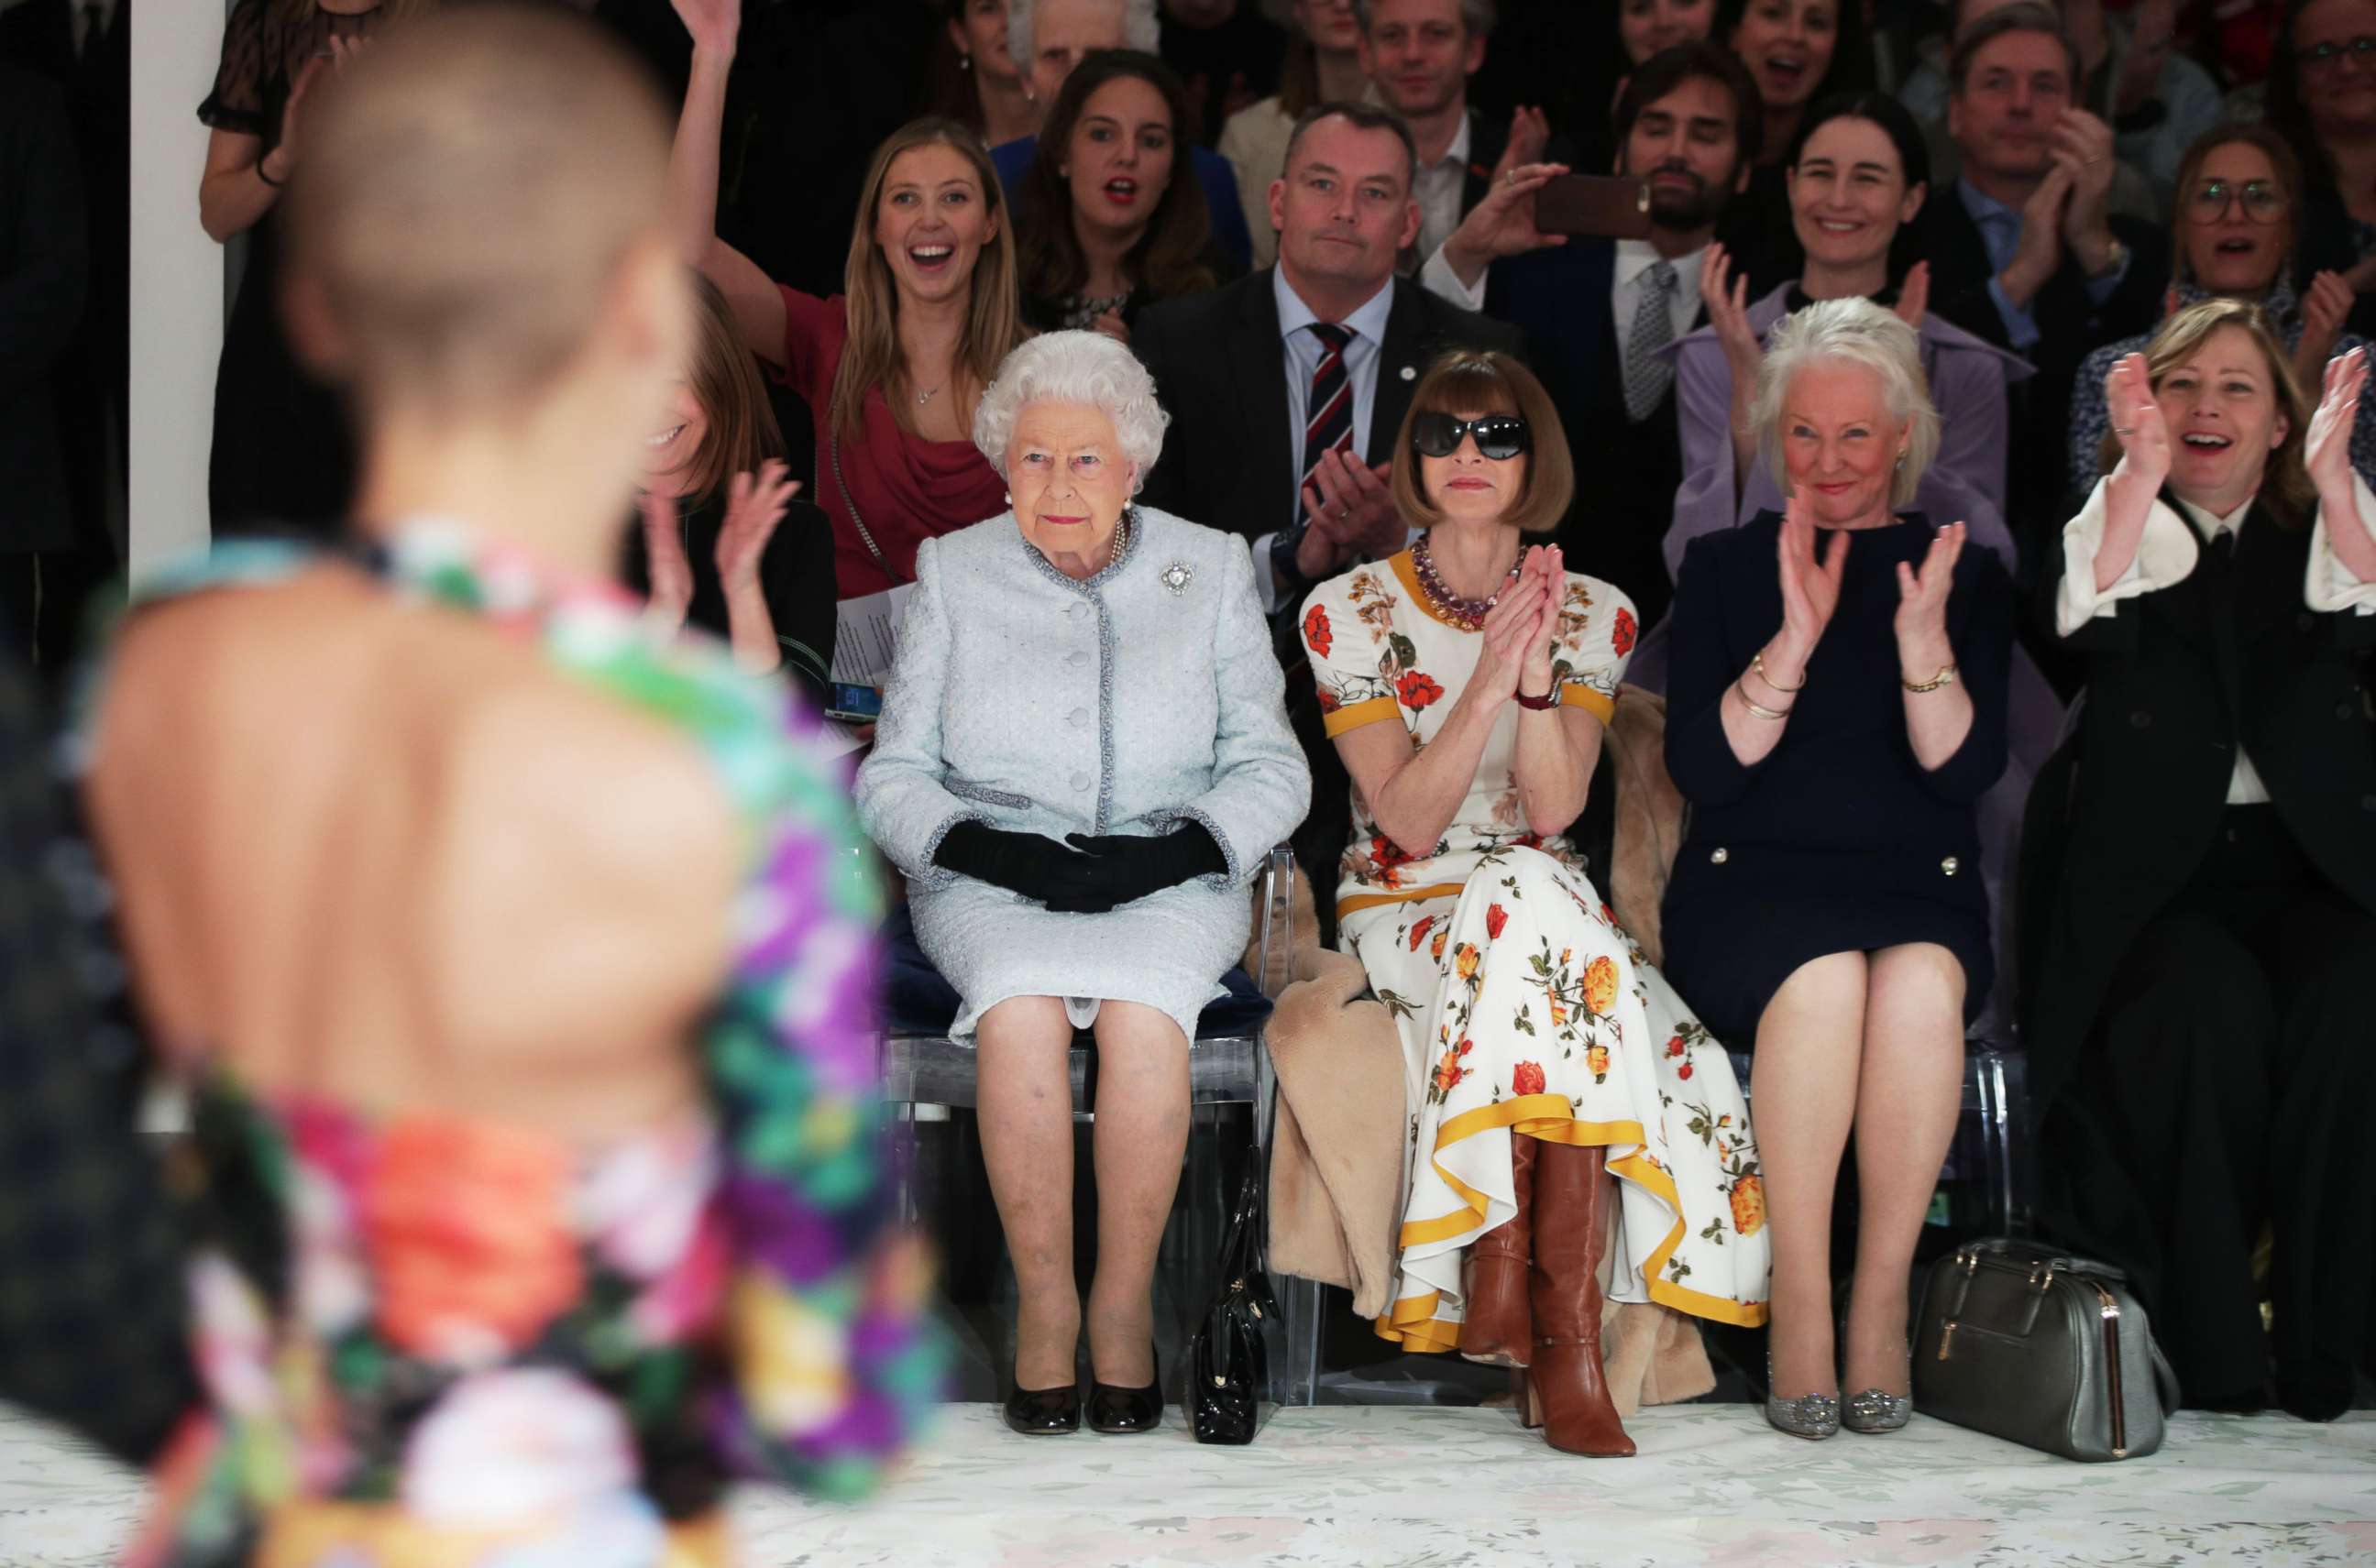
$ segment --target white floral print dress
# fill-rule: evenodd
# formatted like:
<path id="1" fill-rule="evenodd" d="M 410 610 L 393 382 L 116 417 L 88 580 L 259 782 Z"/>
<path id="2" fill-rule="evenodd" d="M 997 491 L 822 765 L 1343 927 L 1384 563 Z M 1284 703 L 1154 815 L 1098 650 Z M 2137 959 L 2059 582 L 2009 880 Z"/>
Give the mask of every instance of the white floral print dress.
<path id="1" fill-rule="evenodd" d="M 1403 1038 L 1411 1140 L 1395 1297 L 1377 1331 L 1413 1350 L 1457 1349 L 1464 1313 L 1463 1263 L 1474 1239 L 1515 1214 L 1511 1135 L 1604 1147 L 1622 1195 L 1609 1293 L 1745 1326 L 1764 1323 L 1770 1259 L 1758 1155 L 1731 1063 L 1613 918 L 1568 841 L 1528 831 L 1511 771 L 1518 709 L 1511 704 L 1497 720 L 1467 797 L 1437 844 L 1398 847 L 1382 834 L 1356 789 L 1353 839 L 1342 861 L 1337 901 L 1341 944 L 1360 958 Z M 1370 723 L 1399 722 L 1417 749 L 1433 739 L 1473 669 L 1483 641 L 1432 612 L 1406 552 L 1320 584 L 1306 601 L 1301 625 L 1331 737 Z M 1552 656 L 1560 702 L 1607 720 L 1639 628 L 1630 601 L 1610 584 L 1570 572 Z"/>

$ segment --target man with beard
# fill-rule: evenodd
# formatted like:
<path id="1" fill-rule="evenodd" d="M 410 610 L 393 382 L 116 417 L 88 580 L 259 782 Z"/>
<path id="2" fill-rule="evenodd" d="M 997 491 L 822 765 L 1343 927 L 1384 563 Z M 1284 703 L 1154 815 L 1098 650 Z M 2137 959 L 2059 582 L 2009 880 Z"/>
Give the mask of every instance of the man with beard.
<path id="1" fill-rule="evenodd" d="M 1612 582 L 1632 597 L 1645 627 L 1661 618 L 1673 592 L 1660 549 L 1682 472 L 1671 360 L 1657 351 L 1702 322 L 1700 267 L 1727 202 L 1742 190 L 1759 150 L 1764 115 L 1754 83 L 1734 56 L 1696 42 L 1655 53 L 1634 73 L 1614 112 L 1618 172 L 1651 181 L 1651 234 L 1647 240 L 1569 237 L 1542 233 L 1533 224 L 1534 193 L 1564 164 L 1515 167 L 1427 262 L 1421 280 L 1444 299 L 1514 324 L 1527 335 L 1536 368 L 1558 408 L 1581 471 L 1592 474 L 1561 525 L 1559 542 L 1576 567 Z"/>

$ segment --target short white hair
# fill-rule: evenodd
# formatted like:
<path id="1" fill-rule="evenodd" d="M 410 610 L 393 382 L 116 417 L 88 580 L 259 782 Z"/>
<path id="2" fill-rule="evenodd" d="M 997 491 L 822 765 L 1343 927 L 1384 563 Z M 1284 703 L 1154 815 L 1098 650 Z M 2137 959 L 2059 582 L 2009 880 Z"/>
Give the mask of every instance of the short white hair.
<path id="1" fill-rule="evenodd" d="M 1910 503 L 1921 476 L 1939 453 L 1942 423 L 1929 396 L 1917 332 L 1894 312 L 1859 296 L 1818 301 L 1781 319 L 1771 330 L 1748 416 L 1771 474 L 1787 493 L 1788 489 L 1778 431 L 1791 383 L 1800 372 L 1820 364 L 1848 363 L 1867 369 L 1879 380 L 1887 418 L 1908 428 L 1904 461 L 1894 475 L 1891 494 L 1893 507 Z"/>
<path id="2" fill-rule="evenodd" d="M 1051 402 L 1094 406 L 1111 422 L 1123 457 L 1134 467 L 1134 494 L 1161 455 L 1163 434 L 1170 418 L 1158 400 L 1153 377 L 1127 347 L 1111 336 L 1096 331 L 1070 330 L 1048 333 L 1028 340 L 1009 354 L 977 408 L 972 429 L 973 443 L 1003 478 L 1006 476 L 1008 451 L 1021 410 L 1036 403 Z"/>
<path id="3" fill-rule="evenodd" d="M 1156 0 L 1106 0 L 1122 14 L 1123 47 L 1152 53 L 1158 51 L 1160 30 Z M 1028 77 L 1030 70 L 1037 9 L 1044 0 L 1007 0 L 1007 48 L 1010 57 Z"/>

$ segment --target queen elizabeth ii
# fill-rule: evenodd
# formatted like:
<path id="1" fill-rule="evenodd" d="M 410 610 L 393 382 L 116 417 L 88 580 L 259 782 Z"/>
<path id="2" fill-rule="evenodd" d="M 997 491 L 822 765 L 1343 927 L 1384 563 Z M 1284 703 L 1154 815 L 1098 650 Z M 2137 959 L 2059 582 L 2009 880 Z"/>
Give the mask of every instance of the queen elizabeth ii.
<path id="1" fill-rule="evenodd" d="M 1310 774 L 1283 712 L 1282 686 L 1243 540 L 1131 502 L 1158 455 L 1165 420 L 1149 374 L 1120 343 L 1077 330 L 1040 336 L 1011 353 L 976 411 L 972 438 L 1009 483 L 1009 512 L 921 546 L 873 753 L 857 780 L 865 827 L 907 877 L 920 945 L 964 998 L 954 1033 L 975 1038 L 983 1155 L 1020 1289 L 1016 1360 L 1006 1420 L 1028 1434 L 1077 1431 L 1076 1347 L 1086 1320 L 1093 1372 L 1088 1419 L 1099 1431 L 1150 1431 L 1161 1409 L 1152 1344 L 1151 1276 L 1190 1124 L 1188 1048 L 1198 1016 L 1249 934 L 1248 880 L 1309 807 Z M 1075 1027 L 1092 1028 L 1100 1059 L 1095 1134 L 1098 1271 L 1084 1311 L 1073 1276 L 1069 1042 Z"/>

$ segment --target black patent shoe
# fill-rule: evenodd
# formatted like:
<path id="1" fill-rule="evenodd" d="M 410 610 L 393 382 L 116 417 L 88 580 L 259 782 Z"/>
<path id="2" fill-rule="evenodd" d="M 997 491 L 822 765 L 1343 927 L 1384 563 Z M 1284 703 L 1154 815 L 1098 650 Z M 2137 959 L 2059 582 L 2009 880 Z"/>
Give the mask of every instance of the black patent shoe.
<path id="1" fill-rule="evenodd" d="M 1160 1424 L 1163 1404 L 1158 1361 L 1153 1382 L 1142 1388 L 1125 1388 L 1093 1381 L 1088 1406 L 1088 1421 L 1093 1431 L 1105 1434 L 1131 1434 L 1153 1431 Z"/>
<path id="2" fill-rule="evenodd" d="M 1078 1431 L 1081 1422 L 1081 1402 L 1077 1384 L 1061 1387 L 1030 1391 L 1016 1385 L 1004 1402 L 1003 1412 L 1006 1424 L 1016 1433 L 1034 1436 L 1059 1435 Z"/>

